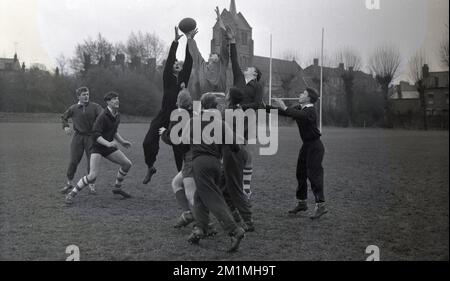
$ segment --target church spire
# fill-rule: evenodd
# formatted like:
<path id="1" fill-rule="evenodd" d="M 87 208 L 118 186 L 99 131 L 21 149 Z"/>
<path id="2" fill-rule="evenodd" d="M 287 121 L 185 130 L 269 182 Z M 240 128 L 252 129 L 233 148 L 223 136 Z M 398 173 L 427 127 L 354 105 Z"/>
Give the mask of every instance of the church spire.
<path id="1" fill-rule="evenodd" d="M 235 1 L 236 0 L 231 0 L 230 7 L 230 13 L 234 16 L 238 15 L 237 14 L 236 6 Z"/>

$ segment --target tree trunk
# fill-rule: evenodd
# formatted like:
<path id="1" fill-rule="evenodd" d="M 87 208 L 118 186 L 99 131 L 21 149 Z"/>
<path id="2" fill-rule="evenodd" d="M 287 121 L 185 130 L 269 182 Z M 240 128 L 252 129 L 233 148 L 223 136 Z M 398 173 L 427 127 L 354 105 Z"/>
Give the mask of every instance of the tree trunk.
<path id="1" fill-rule="evenodd" d="M 389 101 L 388 97 L 389 85 L 388 83 L 384 83 L 381 85 L 384 98 L 384 127 L 387 128 L 393 128 L 391 113 L 389 109 Z"/>

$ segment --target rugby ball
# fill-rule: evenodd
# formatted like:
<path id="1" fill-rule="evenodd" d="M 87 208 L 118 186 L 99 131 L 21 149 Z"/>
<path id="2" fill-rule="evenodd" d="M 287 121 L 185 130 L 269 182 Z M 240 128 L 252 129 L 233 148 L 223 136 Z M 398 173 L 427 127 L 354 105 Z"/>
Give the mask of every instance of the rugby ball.
<path id="1" fill-rule="evenodd" d="M 194 19 L 190 18 L 185 18 L 181 20 L 178 26 L 180 30 L 184 33 L 187 33 L 195 29 L 196 27 L 196 22 Z"/>

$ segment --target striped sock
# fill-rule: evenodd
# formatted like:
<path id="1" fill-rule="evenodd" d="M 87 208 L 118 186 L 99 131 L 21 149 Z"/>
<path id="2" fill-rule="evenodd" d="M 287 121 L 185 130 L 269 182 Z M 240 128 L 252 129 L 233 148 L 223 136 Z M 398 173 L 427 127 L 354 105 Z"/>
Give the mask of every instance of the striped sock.
<path id="1" fill-rule="evenodd" d="M 77 185 L 73 188 L 72 192 L 76 194 L 77 193 L 80 191 L 90 183 L 87 177 L 88 176 L 86 176 L 82 177 L 78 182 Z"/>
<path id="2" fill-rule="evenodd" d="M 120 167 L 117 173 L 115 185 L 116 188 L 120 188 L 124 179 L 127 174 L 127 172 L 123 171 Z"/>
<path id="3" fill-rule="evenodd" d="M 243 187 L 245 192 L 250 193 L 250 187 L 252 176 L 252 171 L 253 173 L 252 167 L 245 167 L 243 171 Z"/>

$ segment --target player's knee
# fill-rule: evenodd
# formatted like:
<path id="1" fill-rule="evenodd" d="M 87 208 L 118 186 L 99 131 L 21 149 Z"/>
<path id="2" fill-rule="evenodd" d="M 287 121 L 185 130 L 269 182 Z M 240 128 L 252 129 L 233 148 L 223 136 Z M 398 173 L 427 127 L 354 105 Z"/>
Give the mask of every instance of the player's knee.
<path id="1" fill-rule="evenodd" d="M 86 177 L 89 183 L 93 183 L 95 182 L 97 177 L 97 173 L 96 172 L 92 172 Z"/>
<path id="2" fill-rule="evenodd" d="M 130 170 L 132 166 L 132 162 L 129 160 L 127 160 L 127 162 L 126 160 L 122 166 L 122 168 L 124 171 L 128 171 Z"/>

